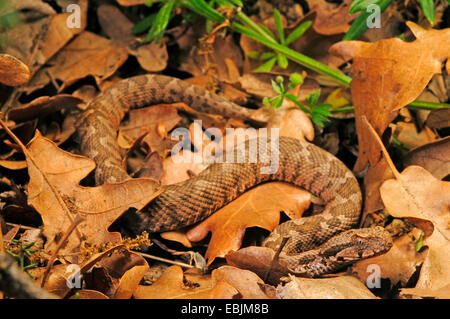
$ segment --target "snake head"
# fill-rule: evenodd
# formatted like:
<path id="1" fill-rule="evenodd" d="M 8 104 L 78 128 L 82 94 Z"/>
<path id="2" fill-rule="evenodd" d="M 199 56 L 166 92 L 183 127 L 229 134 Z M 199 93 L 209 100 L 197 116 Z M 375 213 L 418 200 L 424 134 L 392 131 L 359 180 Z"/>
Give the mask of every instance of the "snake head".
<path id="1" fill-rule="evenodd" d="M 383 227 L 377 226 L 378 227 L 355 229 L 349 230 L 334 237 L 324 245 L 322 252 L 325 255 L 332 256 L 335 261 L 344 263 L 348 263 L 375 256 L 385 253 L 392 247 L 393 243 L 391 236 Z"/>

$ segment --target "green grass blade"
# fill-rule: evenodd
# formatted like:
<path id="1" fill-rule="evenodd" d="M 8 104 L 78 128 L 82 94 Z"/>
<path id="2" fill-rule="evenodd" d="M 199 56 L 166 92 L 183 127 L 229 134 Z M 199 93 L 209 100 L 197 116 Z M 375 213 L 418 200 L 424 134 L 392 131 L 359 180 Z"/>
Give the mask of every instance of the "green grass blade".
<path id="1" fill-rule="evenodd" d="M 304 32 L 306 32 L 312 24 L 312 21 L 305 21 L 295 28 L 288 36 L 284 44 L 287 46 L 304 34 Z"/>
<path id="2" fill-rule="evenodd" d="M 435 21 L 435 12 L 434 1 L 432 0 L 420 0 L 420 5 L 424 14 L 424 15 L 431 24 L 433 25 Z"/>
<path id="3" fill-rule="evenodd" d="M 280 43 L 284 44 L 285 40 L 283 24 L 282 18 L 280 13 L 278 9 L 274 9 L 274 13 L 273 14 L 275 23 L 279 37 Z"/>
<path id="4" fill-rule="evenodd" d="M 367 19 L 374 13 L 370 12 L 364 11 L 360 13 L 360 14 L 352 24 L 350 28 L 345 35 L 343 39 L 344 41 L 353 40 L 354 40 L 360 37 L 368 28 L 367 23 Z M 380 0 L 376 3 L 380 8 L 380 13 L 381 13 L 389 6 L 392 1 L 393 0 Z"/>

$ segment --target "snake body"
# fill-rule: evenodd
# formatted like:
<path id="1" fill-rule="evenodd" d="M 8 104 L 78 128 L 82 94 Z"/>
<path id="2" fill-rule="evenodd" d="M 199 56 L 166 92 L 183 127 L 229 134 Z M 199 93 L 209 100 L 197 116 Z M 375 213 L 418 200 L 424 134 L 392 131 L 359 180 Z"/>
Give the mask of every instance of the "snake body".
<path id="1" fill-rule="evenodd" d="M 283 237 L 290 237 L 283 249 L 283 255 L 291 256 L 303 251 L 315 249 L 338 234 L 356 226 L 359 219 L 361 204 L 361 192 L 357 181 L 349 169 L 338 159 L 331 154 L 310 143 L 287 137 L 279 137 L 279 168 L 272 174 L 263 174 L 261 168 L 267 166 L 267 159 L 260 155 L 271 156 L 270 140 L 259 145 L 256 163 L 214 163 L 199 174 L 184 182 L 165 186 L 164 191 L 143 209 L 137 213 L 129 215 L 124 221 L 132 232 L 137 234 L 145 230 L 152 232 L 159 232 L 171 230 L 190 225 L 204 219 L 249 189 L 259 184 L 270 181 L 280 181 L 290 183 L 302 188 L 321 198 L 327 203 L 321 214 L 289 221 L 278 226 L 264 242 L 265 246 L 275 249 L 279 246 Z M 81 152 L 94 160 L 97 166 L 95 173 L 96 183 L 117 182 L 130 178 L 123 166 L 116 138 L 118 126 L 129 109 L 159 103 L 183 102 L 196 110 L 213 113 L 220 113 L 226 117 L 232 117 L 244 120 L 249 119 L 250 111 L 223 98 L 178 79 L 160 75 L 142 75 L 123 80 L 106 90 L 89 103 L 81 118 L 77 129 L 81 142 Z M 248 159 L 256 150 L 248 147 L 252 141 L 246 141 L 243 149 Z"/>

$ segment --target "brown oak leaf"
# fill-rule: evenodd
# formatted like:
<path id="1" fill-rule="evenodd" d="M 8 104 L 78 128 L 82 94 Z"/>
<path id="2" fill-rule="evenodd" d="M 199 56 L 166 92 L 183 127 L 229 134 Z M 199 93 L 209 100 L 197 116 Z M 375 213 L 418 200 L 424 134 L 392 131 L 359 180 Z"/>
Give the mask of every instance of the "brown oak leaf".
<path id="1" fill-rule="evenodd" d="M 441 72 L 444 61 L 450 57 L 450 48 L 442 43 L 450 43 L 450 29 L 436 30 L 425 30 L 411 22 L 406 23 L 416 37 L 416 41 L 408 42 L 395 38 L 382 40 L 372 43 L 357 41 L 346 41 L 337 43 L 330 48 L 330 52 L 344 56 L 353 58 L 353 69 L 354 77 L 351 83 L 352 100 L 355 107 L 355 115 L 359 146 L 359 156 L 354 168 L 356 172 L 364 171 L 369 161 L 372 167 L 378 162 L 381 156 L 380 148 L 363 126 L 360 118 L 365 115 L 378 134 L 381 136 L 391 121 L 396 117 L 398 110 L 415 100 L 425 88 L 433 75 Z M 447 61 L 447 68 L 450 68 L 450 63 Z"/>
<path id="2" fill-rule="evenodd" d="M 205 257 L 210 265 L 216 257 L 223 257 L 231 251 L 234 251 L 240 248 L 246 228 L 258 226 L 271 231 L 279 224 L 280 212 L 283 211 L 288 214 L 292 218 L 299 218 L 303 212 L 310 206 L 311 194 L 292 185 L 278 182 L 273 182 L 260 185 L 246 192 L 235 200 L 219 210 L 207 219 L 187 232 L 187 236 L 190 241 L 201 241 L 210 231 L 212 235 Z"/>
<path id="3" fill-rule="evenodd" d="M 21 147 L 26 157 L 30 181 L 28 185 L 28 203 L 36 209 L 43 219 L 43 234 L 47 239 L 46 248 L 49 252 L 55 249 L 59 240 L 64 233 L 74 222 L 77 216 L 81 216 L 84 220 L 68 238 L 67 242 L 61 250 L 59 254 L 68 254 L 78 249 L 81 242 L 100 243 L 107 241 L 116 242 L 120 241 L 120 233 L 110 233 L 107 229 L 127 208 L 133 207 L 139 210 L 143 207 L 162 191 L 152 179 L 132 179 L 119 183 L 108 183 L 95 187 L 84 187 L 78 184 L 87 174 L 95 168 L 94 162 L 88 158 L 70 153 L 60 149 L 51 141 L 44 137 L 37 131 L 35 136 L 26 148 L 2 122 L 3 126 Z"/>

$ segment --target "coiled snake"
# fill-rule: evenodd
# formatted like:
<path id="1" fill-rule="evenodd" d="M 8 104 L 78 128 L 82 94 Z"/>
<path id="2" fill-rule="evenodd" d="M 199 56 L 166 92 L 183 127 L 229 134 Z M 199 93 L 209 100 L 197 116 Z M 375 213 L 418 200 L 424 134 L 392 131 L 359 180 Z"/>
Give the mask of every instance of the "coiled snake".
<path id="1" fill-rule="evenodd" d="M 289 261 L 289 271 L 314 276 L 333 271 L 347 262 L 382 253 L 390 249 L 390 238 L 385 230 L 380 227 L 369 230 L 359 229 L 339 234 L 356 226 L 359 219 L 361 204 L 361 192 L 357 181 L 349 169 L 333 155 L 310 143 L 287 137 L 279 137 L 279 168 L 274 174 L 262 174 L 260 169 L 264 164 L 259 160 L 255 163 L 215 163 L 194 177 L 184 182 L 165 186 L 163 192 L 139 212 L 125 219 L 130 230 L 136 234 L 143 231 L 158 232 L 172 230 L 198 222 L 225 205 L 253 186 L 270 181 L 283 181 L 305 189 L 326 202 L 325 208 L 321 214 L 289 221 L 278 226 L 264 242 L 265 246 L 275 249 L 280 245 L 283 237 L 290 237 L 281 254 Z M 118 126 L 129 109 L 160 103 L 183 102 L 197 110 L 245 120 L 249 119 L 250 111 L 216 95 L 178 79 L 160 75 L 142 75 L 120 81 L 91 101 L 82 115 L 77 129 L 82 153 L 94 160 L 97 166 L 95 173 L 96 183 L 117 182 L 130 178 L 122 166 L 122 160 L 116 138 Z M 327 242 L 334 247 L 321 257 L 320 248 L 326 247 Z M 258 152 L 270 154 L 268 144 L 261 144 Z M 245 147 L 247 154 L 250 147 Z"/>

